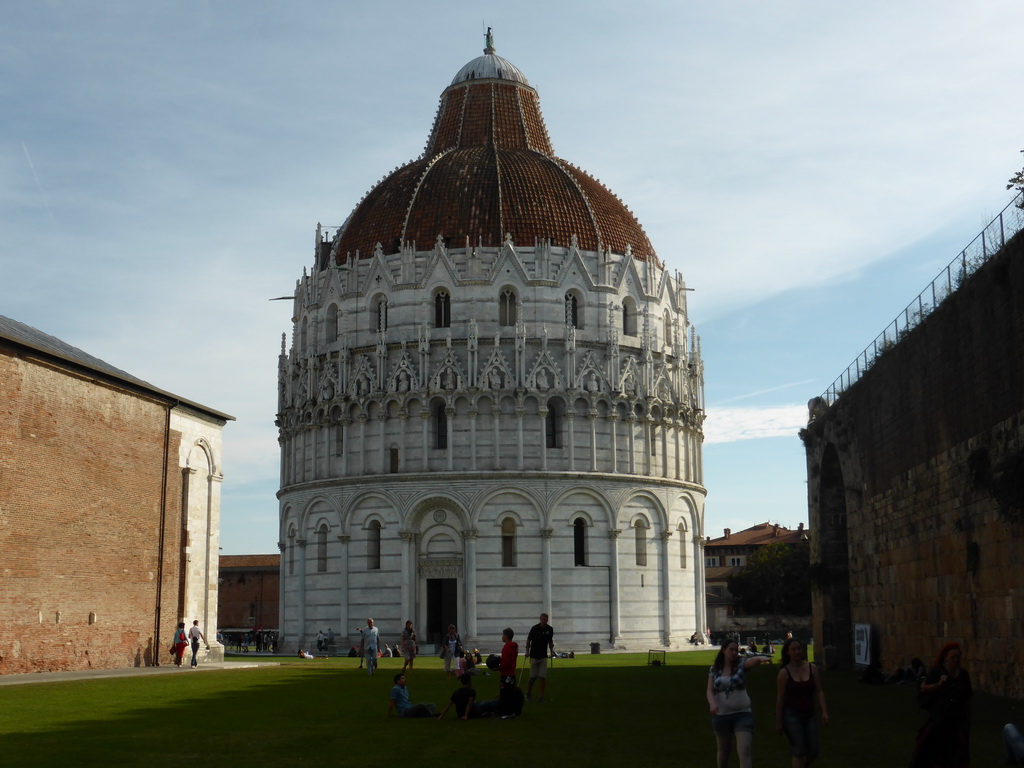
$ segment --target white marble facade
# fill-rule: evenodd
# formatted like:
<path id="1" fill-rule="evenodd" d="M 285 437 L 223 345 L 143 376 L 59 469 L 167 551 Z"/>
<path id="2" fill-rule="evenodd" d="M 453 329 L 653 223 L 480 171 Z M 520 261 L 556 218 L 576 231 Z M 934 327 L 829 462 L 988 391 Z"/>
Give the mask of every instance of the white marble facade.
<path id="1" fill-rule="evenodd" d="M 390 643 L 410 618 L 428 645 L 455 622 L 465 642 L 494 649 L 505 625 L 524 633 L 546 610 L 563 649 L 677 647 L 706 625 L 702 547 L 705 490 L 702 477 L 703 371 L 699 340 L 688 321 L 682 275 L 665 271 L 633 213 L 600 182 L 554 154 L 535 92 L 519 69 L 497 56 L 489 29 L 484 54 L 468 63 L 445 90 L 423 155 L 388 176 L 367 194 L 338 231 L 317 230 L 313 267 L 296 284 L 291 345 L 283 337 L 279 364 L 281 624 L 284 648 L 308 646 L 319 629 L 333 628 L 344 644 L 358 643 L 355 629 L 372 616 Z"/>
<path id="2" fill-rule="evenodd" d="M 371 615 L 391 640 L 409 618 L 425 638 L 452 620 L 473 644 L 495 641 L 504 625 L 525 630 L 546 609 L 566 648 L 676 646 L 705 624 L 702 542 L 704 490 L 702 483 L 703 374 L 698 342 L 686 319 L 685 284 L 652 262 L 619 255 L 545 246 L 447 249 L 439 242 L 430 251 L 380 254 L 304 275 L 296 287 L 294 344 L 280 355 L 282 616 L 285 647 L 304 645 L 322 627 L 343 628 L 341 638 Z M 318 233 L 318 247 L 330 247 L 326 233 Z"/>

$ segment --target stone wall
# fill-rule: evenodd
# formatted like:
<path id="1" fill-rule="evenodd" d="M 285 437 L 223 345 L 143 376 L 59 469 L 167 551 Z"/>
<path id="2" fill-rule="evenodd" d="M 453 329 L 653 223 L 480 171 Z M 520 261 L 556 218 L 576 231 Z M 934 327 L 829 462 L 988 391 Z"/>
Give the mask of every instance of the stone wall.
<path id="1" fill-rule="evenodd" d="M 871 623 L 879 637 L 878 654 L 883 671 L 918 656 L 929 662 L 943 642 L 956 639 L 965 646 L 965 662 L 977 688 L 1018 698 L 1024 690 L 1024 645 L 1019 636 L 1024 612 L 1024 555 L 1018 542 L 1024 530 L 1024 315 L 1020 299 L 1024 292 L 1024 240 L 1018 238 L 970 278 L 915 329 L 878 359 L 872 368 L 830 407 L 814 417 L 804 434 L 807 449 L 813 574 L 817 585 L 814 601 L 815 640 L 821 642 L 830 667 L 852 666 L 852 624 Z"/>

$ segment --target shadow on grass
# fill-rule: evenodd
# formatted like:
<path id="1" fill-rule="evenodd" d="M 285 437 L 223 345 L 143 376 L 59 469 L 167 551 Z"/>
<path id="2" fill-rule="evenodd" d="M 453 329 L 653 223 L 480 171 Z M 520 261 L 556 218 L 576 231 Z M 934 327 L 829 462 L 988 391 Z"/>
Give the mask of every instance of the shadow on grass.
<path id="1" fill-rule="evenodd" d="M 268 668 L 17 686 L 0 689 L 0 750 L 21 766 L 68 765 L 142 766 L 181 765 L 183 761 L 228 762 L 270 761 L 273 766 L 390 764 L 401 762 L 425 767 L 479 765 L 495 768 L 528 764 L 607 766 L 714 766 L 714 743 L 704 694 L 709 656 L 702 653 L 669 654 L 667 666 L 647 667 L 645 655 L 601 655 L 556 662 L 550 670 L 546 704 L 528 703 L 521 719 L 460 722 L 451 711 L 445 721 L 386 719 L 387 697 L 401 660 L 386 660 L 372 678 L 351 659 L 293 662 Z M 833 722 L 823 733 L 823 766 L 905 765 L 923 713 L 914 706 L 912 688 L 860 685 L 852 675 L 828 675 L 825 689 Z M 788 766 L 788 744 L 773 729 L 776 666 L 761 665 L 748 676 L 757 722 L 754 751 L 757 766 Z M 974 704 L 974 764 L 997 765 L 1001 725 L 1019 716 L 1020 703 L 978 695 Z M 445 678 L 437 659 L 422 657 L 408 677 L 412 701 L 433 701 L 441 709 L 458 683 Z M 480 700 L 497 696 L 498 677 L 478 676 L 473 683 Z"/>

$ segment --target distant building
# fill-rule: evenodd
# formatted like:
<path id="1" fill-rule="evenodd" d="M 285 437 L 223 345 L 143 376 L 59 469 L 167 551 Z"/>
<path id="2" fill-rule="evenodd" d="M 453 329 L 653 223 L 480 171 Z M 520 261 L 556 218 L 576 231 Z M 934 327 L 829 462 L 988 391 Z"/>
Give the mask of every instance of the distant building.
<path id="1" fill-rule="evenodd" d="M 280 554 L 260 554 L 256 555 L 220 555 L 218 606 L 218 630 L 255 629 L 276 630 L 279 616 Z"/>
<path id="2" fill-rule="evenodd" d="M 735 532 L 724 528 L 724 536 L 706 541 L 704 549 L 704 560 L 706 577 L 709 626 L 714 632 L 757 628 L 759 617 L 745 615 L 738 607 L 735 599 L 728 590 L 728 578 L 737 574 L 747 565 L 749 557 L 762 547 L 771 544 L 796 544 L 808 541 L 808 533 L 802 522 L 795 530 L 768 522 Z M 791 617 L 808 623 L 808 617 Z M 763 627 L 770 630 L 776 627 Z"/>
<path id="3" fill-rule="evenodd" d="M 222 658 L 222 649 L 212 638 L 216 621 L 222 427 L 233 417 L 157 388 L 34 328 L 0 316 L 0 594 L 0 673 L 142 666 L 170 663 L 168 649 L 176 624 L 196 620 L 212 640 L 204 658 Z"/>

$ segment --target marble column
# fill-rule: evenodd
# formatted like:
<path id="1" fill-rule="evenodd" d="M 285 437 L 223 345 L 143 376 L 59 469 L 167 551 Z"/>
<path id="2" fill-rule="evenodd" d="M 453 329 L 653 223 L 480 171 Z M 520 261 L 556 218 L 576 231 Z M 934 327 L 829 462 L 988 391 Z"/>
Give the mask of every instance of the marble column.
<path id="1" fill-rule="evenodd" d="M 588 413 L 588 418 L 590 426 L 590 471 L 597 471 L 597 444 L 596 425 L 598 413 L 595 409 L 591 409 Z"/>
<path id="2" fill-rule="evenodd" d="M 566 412 L 567 423 L 566 427 L 566 431 L 568 443 L 568 453 L 569 471 L 575 471 L 575 441 L 574 422 L 576 413 L 574 408 L 569 408 Z"/>
<path id="3" fill-rule="evenodd" d="M 431 416 L 428 408 L 421 408 L 420 414 L 422 423 L 422 448 L 421 471 L 425 473 L 429 471 L 429 442 L 430 422 Z"/>
<path id="4" fill-rule="evenodd" d="M 548 408 L 542 407 L 538 409 L 538 425 L 540 438 L 541 462 L 541 471 L 547 471 L 547 447 L 546 420 L 548 412 Z"/>
<path id="5" fill-rule="evenodd" d="M 663 645 L 671 648 L 672 640 L 672 592 L 670 578 L 670 559 L 669 554 L 671 537 L 673 532 L 669 530 L 660 531 L 661 545 L 661 554 L 659 566 L 661 573 L 661 591 L 663 634 Z"/>
<path id="6" fill-rule="evenodd" d="M 517 406 L 515 411 L 517 422 L 517 436 L 518 450 L 517 469 L 524 470 L 524 438 L 523 421 L 525 408 Z"/>
<path id="7" fill-rule="evenodd" d="M 448 430 L 446 452 L 446 464 L 448 472 L 454 469 L 453 463 L 454 459 L 455 425 L 454 419 L 455 415 L 455 411 L 454 407 L 449 406 L 444 409 L 448 424 Z"/>
<path id="8" fill-rule="evenodd" d="M 347 628 L 349 624 L 349 605 L 348 584 L 349 562 L 349 545 L 351 537 L 343 534 L 338 536 L 339 546 L 339 572 L 341 576 L 341 584 L 339 591 L 338 607 L 339 611 L 339 623 L 342 636 L 347 638 Z"/>
<path id="9" fill-rule="evenodd" d="M 617 411 L 613 411 L 609 413 L 611 445 L 611 472 L 614 473 L 618 472 L 617 465 L 617 424 L 619 419 Z"/>
<path id="10" fill-rule="evenodd" d="M 470 471 L 477 471 L 477 454 L 476 433 L 478 410 L 474 407 L 469 410 L 470 428 Z"/>
<path id="11" fill-rule="evenodd" d="M 626 418 L 628 430 L 628 470 L 629 474 L 636 474 L 635 447 L 635 434 L 636 418 L 635 414 L 631 413 Z"/>
<path id="12" fill-rule="evenodd" d="M 492 407 L 493 427 L 494 463 L 494 470 L 501 470 L 500 450 L 501 446 L 500 434 L 501 414 L 501 407 L 496 405 Z"/>
<path id="13" fill-rule="evenodd" d="M 401 566 L 401 596 L 402 624 L 404 628 L 404 621 L 413 617 L 415 606 L 415 575 L 416 571 L 415 552 L 416 533 L 411 531 L 400 531 L 402 553 Z"/>
<path id="14" fill-rule="evenodd" d="M 297 622 L 296 649 L 307 647 L 306 634 L 306 572 L 307 568 L 306 559 L 306 539 L 295 539 L 294 543 L 298 550 L 296 557 L 299 572 L 295 576 L 297 583 L 297 613 L 296 618 Z"/>
<path id="15" fill-rule="evenodd" d="M 464 588 L 465 598 L 465 628 L 467 642 L 471 637 L 475 642 L 478 638 L 477 615 L 477 606 L 476 602 L 477 588 L 476 553 L 478 530 L 474 529 L 468 529 L 461 532 L 464 541 L 465 559 Z"/>
<path id="16" fill-rule="evenodd" d="M 551 541 L 554 533 L 553 529 L 547 528 L 540 529 L 542 549 L 542 603 L 545 607 L 544 610 L 550 613 L 553 599 L 551 563 Z"/>
<path id="17" fill-rule="evenodd" d="M 609 529 L 608 534 L 610 546 L 609 604 L 610 626 L 610 641 L 613 648 L 623 645 L 620 633 L 619 579 L 618 551 L 617 543 L 622 532 L 622 529 Z"/>

